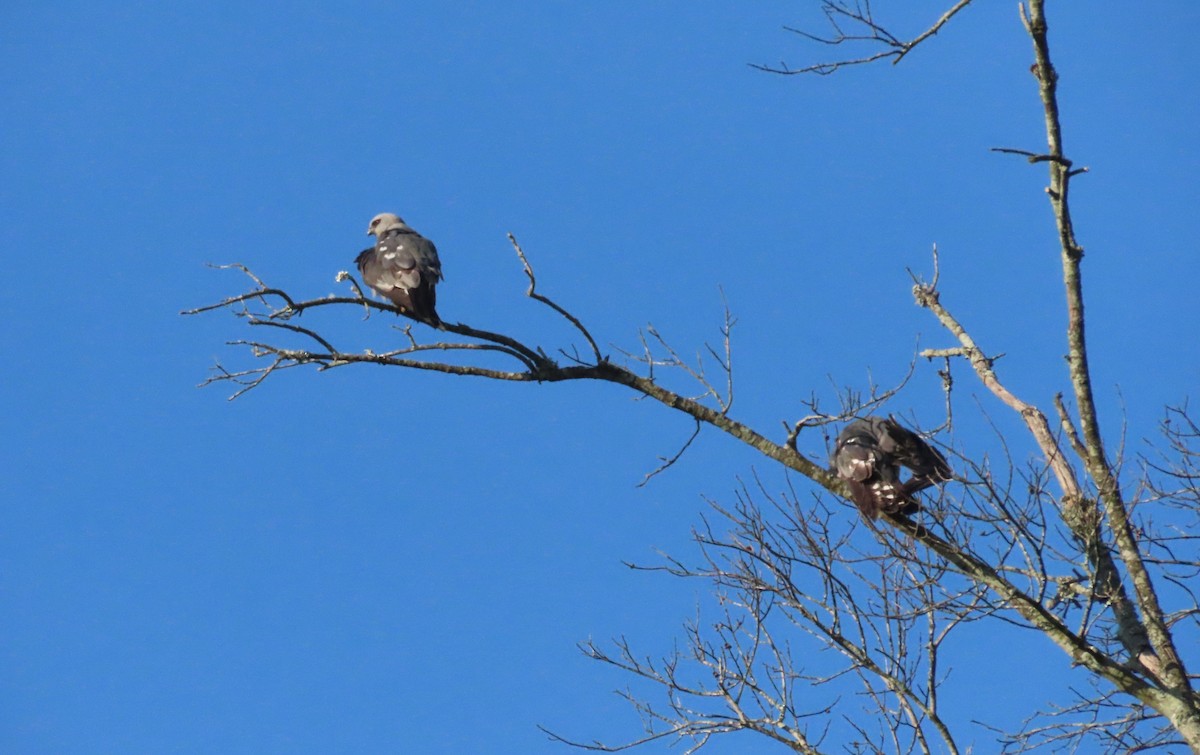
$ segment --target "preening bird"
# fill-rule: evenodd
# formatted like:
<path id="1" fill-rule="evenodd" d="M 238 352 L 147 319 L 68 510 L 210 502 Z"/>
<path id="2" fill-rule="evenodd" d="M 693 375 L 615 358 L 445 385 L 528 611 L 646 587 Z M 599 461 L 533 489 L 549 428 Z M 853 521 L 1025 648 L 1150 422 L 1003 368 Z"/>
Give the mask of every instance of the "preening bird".
<path id="1" fill-rule="evenodd" d="M 436 312 L 436 285 L 443 278 L 440 261 L 435 245 L 411 228 L 398 216 L 392 213 L 380 213 L 370 221 L 367 234 L 376 236 L 375 246 L 362 251 L 355 260 L 365 283 L 379 295 L 389 300 L 411 317 L 437 328 L 442 324 Z"/>
<path id="2" fill-rule="evenodd" d="M 837 475 L 848 483 L 854 501 L 864 515 L 874 520 L 880 512 L 911 514 L 917 510 L 916 493 L 924 488 L 952 479 L 952 471 L 942 454 L 913 432 L 903 427 L 892 418 L 869 417 L 852 421 L 839 434 L 831 460 Z M 907 482 L 900 481 L 900 466 L 911 470 L 912 474 Z"/>

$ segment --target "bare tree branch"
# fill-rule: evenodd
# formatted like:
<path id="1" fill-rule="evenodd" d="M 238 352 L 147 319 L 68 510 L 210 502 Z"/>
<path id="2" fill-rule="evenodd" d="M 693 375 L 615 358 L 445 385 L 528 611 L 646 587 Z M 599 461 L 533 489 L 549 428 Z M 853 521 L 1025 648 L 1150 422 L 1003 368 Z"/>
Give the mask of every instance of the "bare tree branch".
<path id="1" fill-rule="evenodd" d="M 1081 426 L 1087 472 L 1095 484 L 1121 558 L 1133 584 L 1153 654 L 1142 652 L 1141 658 L 1183 702 L 1183 707 L 1177 714 L 1180 725 L 1186 728 L 1185 737 L 1200 749 L 1200 711 L 1194 703 L 1194 694 L 1185 668 L 1167 628 L 1155 588 L 1143 561 L 1115 473 L 1105 454 L 1093 395 L 1086 343 L 1081 267 L 1083 248 L 1077 241 L 1070 210 L 1070 161 L 1065 159 L 1057 96 L 1058 77 L 1050 58 L 1044 0 L 1030 0 L 1027 13 L 1022 5 L 1022 19 L 1033 41 L 1036 61 L 1033 70 L 1039 84 L 1045 118 L 1050 160 L 1050 185 L 1047 190 L 1058 228 L 1068 313 L 1068 362 Z"/>
<path id="2" fill-rule="evenodd" d="M 862 42 L 874 52 L 813 64 L 799 68 L 790 68 L 784 62 L 777 66 L 750 64 L 753 68 L 766 72 L 787 75 L 810 73 L 827 76 L 842 68 L 890 59 L 893 64 L 897 64 L 920 44 L 936 34 L 958 13 L 973 1 L 959 0 L 936 20 L 932 25 L 916 36 L 906 41 L 899 38 L 874 20 L 869 1 L 857 0 L 852 5 L 842 0 L 824 0 L 821 7 L 832 30 L 832 36 L 822 37 L 793 27 L 784 27 L 789 31 L 811 41 L 834 47 Z M 844 24 L 855 31 L 845 32 Z"/>
<path id="3" fill-rule="evenodd" d="M 952 340 L 918 355 L 937 360 L 946 411 L 937 442 L 957 470 L 951 484 L 924 493 L 917 519 L 891 513 L 863 528 L 844 499 L 850 491 L 824 464 L 832 428 L 895 401 L 916 370 L 916 359 L 894 389 L 834 387 L 832 397 L 813 394 L 773 438 L 730 416 L 734 398 L 731 309 L 723 297 L 722 344 L 683 353 L 652 325 L 639 332 L 639 348 L 610 360 L 581 318 L 538 290 L 534 269 L 513 234 L 507 235 L 529 284 L 525 294 L 571 324 L 575 341 L 554 348 L 456 322 L 435 329 L 403 319 L 400 341 L 386 350 L 349 350 L 321 322 L 348 309 L 408 316 L 390 304 L 369 300 L 350 273 L 337 274 L 351 295 L 306 299 L 269 286 L 242 264 L 226 265 L 250 278 L 249 290 L 185 314 L 228 310 L 262 337 L 229 342 L 253 359 L 251 367 L 232 369 L 218 363 L 204 384 L 230 383 L 237 398 L 283 370 L 306 366 L 322 371 L 353 364 L 374 364 L 513 382 L 603 381 L 687 415 L 695 427 L 681 447 L 645 476 L 641 485 L 675 465 L 706 426 L 731 436 L 783 466 L 787 490 L 773 494 L 759 477 L 738 487 L 733 505 L 710 502 L 713 513 L 692 533 L 701 558 L 697 565 L 666 555 L 662 564 L 634 568 L 708 582 L 714 602 L 684 627 L 682 646 L 660 658 L 642 657 L 623 636 L 608 650 L 588 641 L 582 651 L 663 695 L 655 704 L 631 688 L 622 693 L 643 721 L 644 733 L 622 744 L 574 740 L 543 729 L 551 739 L 588 750 L 614 752 L 652 742 L 678 742 L 694 753 L 720 734 L 752 731 L 796 752 L 819 753 L 833 727 L 849 734 L 857 752 L 959 752 L 961 737 L 940 707 L 949 638 L 967 624 L 985 621 L 1038 630 L 1088 675 L 1090 689 L 1073 689 L 1071 702 L 1030 717 L 1017 732 L 995 730 L 1005 750 L 1094 747 L 1127 752 L 1183 744 L 1200 752 L 1200 700 L 1178 650 L 1200 644 L 1200 534 L 1200 428 L 1184 406 L 1168 411 L 1153 451 L 1140 455 L 1120 444 L 1114 459 L 1105 452 L 1087 359 L 1080 247 L 1070 213 L 1070 180 L 1085 172 L 1065 156 L 1043 0 L 1031 0 L 1020 11 L 1032 43 L 1049 147 L 1044 152 L 1002 147 L 993 150 L 1047 166 L 1066 294 L 1068 370 L 1074 403 L 1052 396 L 1058 422 L 1011 391 L 997 373 L 997 363 L 943 301 L 937 247 L 929 283 L 912 272 L 914 301 L 933 315 Z M 970 3 L 960 0 L 915 38 L 895 34 L 874 19 L 869 1 L 828 0 L 822 6 L 834 33 L 826 37 L 791 31 L 828 46 L 864 43 L 867 53 L 795 70 L 760 67 L 778 73 L 825 73 L 885 58 L 898 62 Z M 1006 437 L 980 398 L 975 406 L 992 435 L 964 448 L 955 437 L 954 366 L 960 358 L 1003 407 L 1021 418 L 1029 435 Z M 803 502 L 792 486 L 795 471 L 817 486 Z"/>

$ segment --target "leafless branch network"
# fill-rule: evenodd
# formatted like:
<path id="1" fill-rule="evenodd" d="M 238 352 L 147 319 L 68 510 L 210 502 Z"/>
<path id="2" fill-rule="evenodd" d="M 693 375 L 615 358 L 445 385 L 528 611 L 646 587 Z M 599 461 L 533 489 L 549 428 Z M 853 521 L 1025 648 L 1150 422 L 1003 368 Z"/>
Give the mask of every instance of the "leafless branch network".
<path id="1" fill-rule="evenodd" d="M 865 51 L 860 54 L 851 53 L 845 56 L 793 69 L 783 62 L 775 66 L 752 63 L 753 68 L 766 72 L 787 75 L 810 73 L 820 75 L 829 75 L 842 68 L 889 60 L 894 64 L 898 63 L 920 44 L 937 34 L 953 17 L 970 4 L 973 0 L 959 0 L 922 32 L 908 39 L 901 38 L 876 21 L 869 0 L 856 0 L 852 3 L 841 0 L 823 0 L 821 7 L 831 30 L 827 36 L 817 35 L 791 26 L 784 29 L 810 41 L 831 47 L 856 47 Z"/>
<path id="2" fill-rule="evenodd" d="M 1091 384 L 1082 293 L 1082 250 L 1071 216 L 1071 181 L 1085 172 L 1065 155 L 1043 0 L 1029 0 L 1020 17 L 1031 40 L 1047 136 L 1046 151 L 996 148 L 1046 170 L 1065 287 L 1068 396 L 1053 395 L 1054 416 L 1012 390 L 998 368 L 999 353 L 985 349 L 942 294 L 939 252 L 934 246 L 930 281 L 911 271 L 914 302 L 933 316 L 948 342 L 918 352 L 927 360 L 938 360 L 946 408 L 937 443 L 956 469 L 953 482 L 922 494 L 922 509 L 915 517 L 886 513 L 866 528 L 848 511 L 847 486 L 824 466 L 831 428 L 863 414 L 876 414 L 899 396 L 918 364 L 894 388 L 838 389 L 826 409 L 814 393 L 773 438 L 733 418 L 732 312 L 725 302 L 720 344 L 686 358 L 651 324 L 639 332 L 639 348 L 610 360 L 582 319 L 540 291 L 533 267 L 513 235 L 508 237 L 529 283 L 525 295 L 567 321 L 582 344 L 550 348 L 460 323 L 399 328 L 400 341 L 384 351 L 343 349 L 319 318 L 343 310 L 404 315 L 397 307 L 369 299 L 350 273 L 337 274 L 349 293 L 305 300 L 268 285 L 243 265 L 226 265 L 250 278 L 250 290 L 186 313 L 230 311 L 263 337 L 229 342 L 250 355 L 252 366 L 234 369 L 218 363 L 204 384 L 229 383 L 240 397 L 278 372 L 308 365 L 320 371 L 353 364 L 374 364 L 515 382 L 605 381 L 688 416 L 693 425 L 687 440 L 645 477 L 642 484 L 675 465 L 705 427 L 718 430 L 783 466 L 786 488 L 774 493 L 758 476 L 737 488 L 732 505 L 710 501 L 711 513 L 694 532 L 698 564 L 667 556 L 661 564 L 633 567 L 706 582 L 715 597 L 683 631 L 683 646 L 659 660 L 641 656 L 621 637 L 610 650 L 589 641 L 582 651 L 664 696 L 657 705 L 632 688 L 624 693 L 644 722 L 644 735 L 615 745 L 548 736 L 588 750 L 617 751 L 656 741 L 680 741 L 693 753 L 719 734 L 754 731 L 799 753 L 817 753 L 835 729 L 852 750 L 864 752 L 958 752 L 962 738 L 947 719 L 939 691 L 948 669 L 947 640 L 980 621 L 1004 623 L 1039 632 L 1090 678 L 1068 704 L 1030 718 L 1017 732 L 995 730 L 1007 752 L 1042 747 L 1129 752 L 1183 745 L 1200 752 L 1200 702 L 1181 650 L 1200 647 L 1200 439 L 1200 428 L 1185 405 L 1167 410 L 1158 441 L 1139 454 L 1127 449 L 1123 430 L 1115 454 L 1106 449 Z M 876 20 L 869 1 L 826 0 L 822 6 L 833 34 L 795 33 L 828 46 L 865 45 L 868 51 L 799 69 L 760 67 L 778 73 L 830 73 L 842 67 L 905 57 L 970 3 L 960 0 L 916 37 L 897 35 Z M 987 390 L 974 400 L 991 437 L 956 437 L 956 365 Z M 791 471 L 815 483 L 816 491 L 800 500 Z M 996 411 L 1024 426 L 1024 433 L 1005 433 Z"/>

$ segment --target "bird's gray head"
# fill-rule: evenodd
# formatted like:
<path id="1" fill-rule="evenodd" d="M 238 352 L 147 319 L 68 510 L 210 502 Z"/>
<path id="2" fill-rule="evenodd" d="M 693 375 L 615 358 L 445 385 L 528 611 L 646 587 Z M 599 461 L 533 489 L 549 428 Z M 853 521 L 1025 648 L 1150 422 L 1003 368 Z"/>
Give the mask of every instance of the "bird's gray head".
<path id="1" fill-rule="evenodd" d="M 376 235 L 377 237 L 389 230 L 406 227 L 405 223 L 398 215 L 391 213 L 380 213 L 371 220 L 368 227 L 367 235 Z"/>

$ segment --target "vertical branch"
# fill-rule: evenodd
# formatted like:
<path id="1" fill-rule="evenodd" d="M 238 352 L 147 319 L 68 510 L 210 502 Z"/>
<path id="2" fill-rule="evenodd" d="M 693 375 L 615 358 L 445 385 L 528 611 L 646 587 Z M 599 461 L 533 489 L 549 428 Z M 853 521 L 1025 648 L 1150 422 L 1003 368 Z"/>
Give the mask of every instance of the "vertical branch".
<path id="1" fill-rule="evenodd" d="M 1061 251 L 1068 317 L 1068 366 L 1079 412 L 1087 472 L 1096 485 L 1121 558 L 1129 574 L 1156 658 L 1144 654 L 1142 658 L 1170 689 L 1179 693 L 1188 710 L 1186 715 L 1194 737 L 1200 738 L 1200 713 L 1192 699 L 1191 686 L 1170 632 L 1132 529 L 1116 477 L 1104 451 L 1094 399 L 1087 356 L 1081 269 L 1083 250 L 1075 235 L 1069 207 L 1070 180 L 1079 173 L 1064 155 L 1057 97 L 1057 74 L 1050 59 L 1047 23 L 1044 10 L 1045 0 L 1030 0 L 1027 15 L 1022 5 L 1022 19 L 1033 42 L 1035 57 L 1034 73 L 1038 79 L 1048 140 L 1050 185 L 1047 191 L 1056 220 Z"/>

